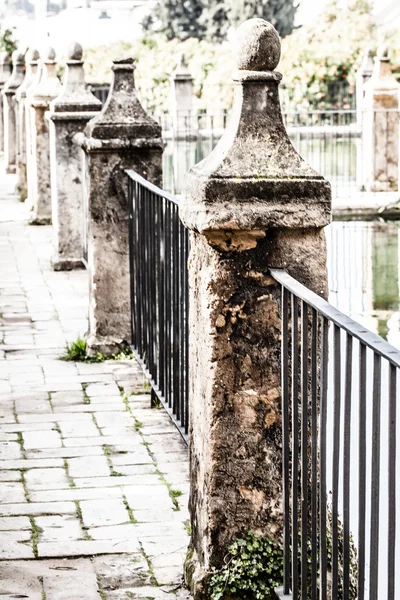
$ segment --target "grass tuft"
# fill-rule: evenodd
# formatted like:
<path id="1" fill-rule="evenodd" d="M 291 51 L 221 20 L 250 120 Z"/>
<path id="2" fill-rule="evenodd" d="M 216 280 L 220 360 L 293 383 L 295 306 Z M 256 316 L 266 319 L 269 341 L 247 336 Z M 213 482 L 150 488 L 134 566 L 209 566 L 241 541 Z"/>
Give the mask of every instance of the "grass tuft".
<path id="1" fill-rule="evenodd" d="M 79 336 L 76 341 L 66 345 L 65 353 L 60 356 L 60 360 L 77 362 L 92 363 L 99 363 L 108 360 L 130 360 L 133 358 L 133 354 L 129 348 L 120 351 L 119 353 L 115 354 L 106 355 L 100 352 L 93 355 L 88 355 L 87 350 L 87 345 L 86 341 L 83 337 Z"/>

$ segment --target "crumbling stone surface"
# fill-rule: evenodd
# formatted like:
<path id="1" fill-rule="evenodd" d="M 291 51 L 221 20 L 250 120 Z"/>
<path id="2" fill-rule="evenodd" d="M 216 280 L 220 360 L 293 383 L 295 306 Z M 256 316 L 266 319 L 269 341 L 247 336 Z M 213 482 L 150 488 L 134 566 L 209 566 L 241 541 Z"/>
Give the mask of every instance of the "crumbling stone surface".
<path id="1" fill-rule="evenodd" d="M 84 244 L 84 217 L 83 194 L 82 151 L 74 142 L 74 137 L 78 132 L 82 132 L 88 122 L 101 108 L 101 104 L 87 88 L 85 82 L 82 57 L 82 47 L 74 42 L 69 49 L 63 86 L 58 96 L 50 103 L 50 149 L 52 208 L 55 254 L 52 261 L 54 270 L 69 270 L 83 266 Z"/>
<path id="2" fill-rule="evenodd" d="M 268 70 L 276 66 L 280 55 L 279 38 L 271 25 L 259 19 L 253 19 L 239 27 L 236 46 L 238 72 L 234 75 L 236 91 L 231 124 L 212 154 L 190 171 L 180 216 L 192 232 L 189 264 L 190 282 L 190 453 L 192 538 L 186 566 L 186 579 L 196 599 L 207 598 L 207 583 L 211 569 L 221 567 L 229 542 L 251 530 L 279 541 L 282 533 L 282 484 L 281 393 L 280 384 L 281 350 L 280 288 L 269 274 L 271 267 L 283 268 L 318 294 L 326 295 L 327 287 L 324 227 L 331 219 L 331 196 L 329 184 L 304 161 L 293 148 L 283 125 L 278 94 L 279 74 Z"/>
<path id="3" fill-rule="evenodd" d="M 1 93 L 3 89 L 5 84 L 10 77 L 10 67 L 11 67 L 9 55 L 6 51 L 0 52 L 0 151 L 4 151 L 4 110 L 3 106 L 4 102 L 3 96 Z"/>
<path id="4" fill-rule="evenodd" d="M 392 74 L 388 50 L 387 46 L 381 46 L 378 51 L 371 78 L 365 85 L 365 108 L 363 128 L 363 165 L 366 176 L 366 187 L 368 191 L 381 192 L 398 191 L 399 187 L 399 95 L 400 85 Z"/>
<path id="5" fill-rule="evenodd" d="M 131 308 L 130 291 L 128 225 L 129 214 L 128 205 L 128 177 L 125 171 L 130 168 L 156 185 L 162 185 L 162 153 L 164 146 L 161 136 L 161 128 L 143 109 L 138 99 L 133 76 L 135 67 L 131 58 L 123 61 L 115 61 L 113 65 L 114 79 L 109 96 L 102 111 L 87 124 L 84 135 L 76 136 L 76 142 L 80 144 L 85 153 L 85 159 L 89 284 L 90 293 L 88 347 L 91 352 L 114 353 L 130 340 L 130 312 Z"/>
<path id="6" fill-rule="evenodd" d="M 42 75 L 39 82 L 27 90 L 27 103 L 30 107 L 30 114 L 29 125 L 31 129 L 31 153 L 32 167 L 28 171 L 28 177 L 32 178 L 28 186 L 32 195 L 31 199 L 33 211 L 31 219 L 32 224 L 42 225 L 50 223 L 52 214 L 51 201 L 50 148 L 49 125 L 46 115 L 51 101 L 58 95 L 61 85 L 56 73 L 56 57 L 54 49 L 49 47 L 44 54 Z"/>
<path id="7" fill-rule="evenodd" d="M 11 174 L 16 172 L 17 140 L 17 136 L 16 103 L 15 95 L 16 91 L 21 84 L 24 78 L 24 56 L 20 51 L 16 50 L 13 54 L 12 61 L 13 67 L 12 74 L 5 84 L 2 91 L 3 103 L 4 131 L 4 156 L 6 172 Z"/>
<path id="8" fill-rule="evenodd" d="M 26 99 L 27 91 L 34 82 L 39 66 L 39 62 L 40 56 L 38 51 L 34 48 L 30 48 L 25 55 L 26 70 L 24 79 L 22 83 L 15 92 L 15 105 L 17 129 L 17 159 L 16 163 L 17 181 L 17 191 L 19 192 L 21 200 L 25 200 L 27 196 L 27 150 L 26 145 L 27 139 L 26 116 Z"/>

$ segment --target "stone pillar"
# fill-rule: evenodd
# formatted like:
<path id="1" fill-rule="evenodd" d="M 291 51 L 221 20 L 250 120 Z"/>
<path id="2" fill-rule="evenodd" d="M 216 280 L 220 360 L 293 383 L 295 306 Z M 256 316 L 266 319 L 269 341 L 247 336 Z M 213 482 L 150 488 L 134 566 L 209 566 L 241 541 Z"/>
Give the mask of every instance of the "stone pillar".
<path id="1" fill-rule="evenodd" d="M 38 68 L 39 58 L 39 52 L 35 49 L 29 49 L 25 56 L 26 70 L 24 80 L 16 92 L 15 97 L 16 101 L 15 108 L 16 112 L 17 134 L 17 162 L 16 166 L 17 176 L 17 189 L 20 194 L 21 200 L 25 200 L 27 196 L 27 177 L 26 166 L 27 162 L 26 139 L 27 134 L 26 127 L 26 108 L 25 103 L 27 91 L 34 82 Z"/>
<path id="2" fill-rule="evenodd" d="M 365 85 L 372 75 L 374 63 L 371 49 L 368 49 L 363 56 L 361 64 L 359 68 L 356 73 L 356 99 L 357 121 L 358 123 L 362 123 L 362 115 L 364 108 Z"/>
<path id="3" fill-rule="evenodd" d="M 101 113 L 90 121 L 80 142 L 85 154 L 88 223 L 87 228 L 89 283 L 89 330 L 87 342 L 89 352 L 113 353 L 130 340 L 130 290 L 128 230 L 128 200 L 127 196 L 128 178 L 124 169 L 133 169 L 155 185 L 162 185 L 162 154 L 164 145 L 161 136 L 161 128 L 143 109 L 137 97 L 134 81 L 134 65 L 132 59 L 114 61 L 112 69 L 114 76 L 109 95 Z"/>
<path id="4" fill-rule="evenodd" d="M 193 108 L 193 78 L 185 62 L 185 55 L 182 53 L 180 57 L 180 62 L 171 79 L 171 95 L 173 127 L 173 132 L 175 137 L 185 137 L 190 131 L 190 125 Z"/>
<path id="5" fill-rule="evenodd" d="M 82 164 L 81 150 L 73 141 L 74 134 L 83 131 L 87 123 L 94 115 L 94 111 L 101 111 L 102 104 L 86 87 L 85 83 L 82 56 L 82 48 L 80 44 L 74 43 L 69 49 L 62 91 L 50 105 L 50 151 L 51 173 L 52 207 L 52 218 L 55 248 L 55 255 L 52 261 L 54 270 L 67 270 L 82 267 L 84 226 Z"/>
<path id="6" fill-rule="evenodd" d="M 32 179 L 31 183 L 28 183 L 29 191 L 32 195 L 31 200 L 33 208 L 33 212 L 30 223 L 39 225 L 51 223 L 51 190 L 49 123 L 45 116 L 51 101 L 60 93 L 61 85 L 56 73 L 56 55 L 53 48 L 48 48 L 43 59 L 43 72 L 39 83 L 28 90 L 27 103 L 30 108 L 30 121 L 32 150 L 32 167 L 29 171 L 29 175 Z"/>
<path id="7" fill-rule="evenodd" d="M 4 51 L 5 52 L 0 53 L 0 151 L 4 151 L 4 119 L 3 96 L 1 93 L 3 89 L 5 84 L 10 77 L 11 71 L 11 67 L 10 58 L 8 53 Z"/>
<path id="8" fill-rule="evenodd" d="M 27 196 L 26 203 L 30 211 L 33 212 L 33 199 L 34 195 L 33 190 L 33 184 L 36 179 L 36 160 L 33 154 L 33 128 L 32 124 L 30 99 L 32 91 L 39 85 L 43 72 L 43 66 L 39 56 L 36 71 L 33 81 L 26 90 L 26 96 L 24 104 L 25 108 L 25 121 L 26 137 L 25 141 L 26 153 L 26 167 L 27 189 Z"/>
<path id="9" fill-rule="evenodd" d="M 2 93 L 3 98 L 4 130 L 4 152 L 6 173 L 16 173 L 17 132 L 17 127 L 15 105 L 16 107 L 15 93 L 17 89 L 21 84 L 24 78 L 24 55 L 17 50 L 13 54 L 13 70 L 10 77 L 4 86 Z"/>
<path id="10" fill-rule="evenodd" d="M 196 599 L 209 598 L 206 588 L 210 568 L 221 568 L 228 545 L 237 537 L 244 537 L 250 529 L 276 541 L 282 541 L 282 454 L 280 379 L 280 289 L 269 274 L 269 267 L 285 268 L 293 276 L 320 295 L 328 293 L 324 228 L 331 220 L 331 186 L 303 160 L 294 149 L 284 127 L 277 90 L 282 76 L 275 70 L 280 58 L 280 39 L 274 27 L 262 19 L 252 19 L 240 25 L 235 38 L 235 58 L 238 71 L 234 74 L 235 96 L 230 125 L 213 152 L 189 172 L 181 207 L 181 219 L 191 231 L 189 267 L 190 295 L 190 372 L 190 427 L 189 440 L 191 481 L 190 502 L 192 532 L 191 545 L 186 563 L 186 578 Z"/>
<path id="11" fill-rule="evenodd" d="M 400 85 L 394 77 L 392 73 L 387 47 L 383 46 L 378 51 L 370 80 L 365 85 L 365 110 L 363 122 L 363 150 L 366 187 L 367 191 L 378 192 L 394 192 L 399 190 L 399 95 Z"/>

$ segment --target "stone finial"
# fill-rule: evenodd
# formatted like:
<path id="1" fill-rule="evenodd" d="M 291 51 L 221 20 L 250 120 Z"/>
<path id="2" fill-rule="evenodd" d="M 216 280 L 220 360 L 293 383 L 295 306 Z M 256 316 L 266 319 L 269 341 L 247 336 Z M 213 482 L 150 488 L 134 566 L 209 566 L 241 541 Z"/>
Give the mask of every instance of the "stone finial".
<path id="1" fill-rule="evenodd" d="M 68 52 L 68 57 L 66 63 L 66 69 L 62 88 L 59 94 L 50 105 L 50 109 L 52 113 L 63 113 L 67 112 L 74 113 L 86 113 L 100 110 L 102 105 L 100 101 L 88 90 L 85 81 L 82 57 L 83 55 L 83 50 L 81 45 L 76 42 L 70 45 Z"/>
<path id="2" fill-rule="evenodd" d="M 179 59 L 177 67 L 174 72 L 173 75 L 173 79 L 176 80 L 188 80 L 192 81 L 193 78 L 189 69 L 188 68 L 185 55 L 182 51 L 179 56 Z"/>
<path id="3" fill-rule="evenodd" d="M 71 43 L 68 49 L 67 57 L 67 61 L 82 61 L 83 53 L 83 49 L 81 45 L 77 42 L 72 42 L 74 43 Z"/>
<path id="4" fill-rule="evenodd" d="M 236 63 L 240 69 L 234 74 L 235 94 L 230 125 L 211 154 L 189 171 L 180 215 L 186 226 L 199 232 L 215 230 L 257 230 L 262 231 L 275 226 L 290 228 L 312 228 L 323 227 L 331 221 L 331 192 L 329 183 L 303 160 L 294 148 L 287 134 L 282 118 L 278 90 L 281 74 L 272 70 L 277 66 L 280 55 L 280 44 L 278 35 L 272 25 L 261 19 L 252 19 L 239 27 L 235 47 Z"/>
<path id="5" fill-rule="evenodd" d="M 56 53 L 53 47 L 49 46 L 48 46 L 44 52 L 43 55 L 43 59 L 45 63 L 47 63 L 52 62 L 56 60 Z"/>
<path id="6" fill-rule="evenodd" d="M 29 48 L 25 56 L 25 61 L 27 65 L 32 63 L 37 64 L 37 63 L 40 59 L 40 55 L 38 50 L 34 48 Z"/>
<path id="7" fill-rule="evenodd" d="M 368 48 L 365 52 L 362 58 L 361 64 L 357 72 L 357 76 L 363 78 L 364 82 L 369 79 L 372 74 L 374 62 L 372 48 Z"/>
<path id="8" fill-rule="evenodd" d="M 273 71 L 277 66 L 280 60 L 281 50 L 281 44 L 278 32 L 270 23 L 260 18 L 253 18 L 242 23 L 237 30 L 234 41 L 233 52 L 236 65 L 239 70 L 268 71 Z"/>
<path id="9" fill-rule="evenodd" d="M 10 57 L 7 51 L 4 51 L 0 53 L 0 65 L 8 64 L 9 65 L 11 61 L 10 62 Z"/>
<path id="10" fill-rule="evenodd" d="M 10 94 L 14 94 L 16 89 L 22 84 L 24 77 L 24 70 L 25 60 L 24 55 L 20 50 L 15 50 L 12 56 L 12 62 L 13 66 L 12 73 L 10 77 L 5 84 L 3 89 L 3 93 Z"/>
<path id="11" fill-rule="evenodd" d="M 371 77 L 366 84 L 365 89 L 367 94 L 373 91 L 379 92 L 386 91 L 394 91 L 399 89 L 400 85 L 397 81 L 392 72 L 389 54 L 389 49 L 386 44 L 382 44 L 378 49 L 377 54 L 374 60 L 374 64 Z"/>
<path id="12" fill-rule="evenodd" d="M 22 64 L 23 66 L 25 63 L 25 58 L 24 53 L 17 49 L 17 50 L 14 51 L 12 55 L 12 63 L 16 65 Z"/>
<path id="13" fill-rule="evenodd" d="M 11 63 L 10 58 L 8 53 L 4 51 L 4 52 L 0 53 L 0 88 L 3 87 L 7 80 L 9 79 L 10 75 L 10 69 Z"/>
<path id="14" fill-rule="evenodd" d="M 34 82 L 38 67 L 40 56 L 38 50 L 33 48 L 29 48 L 25 55 L 26 70 L 24 79 L 22 83 L 19 87 L 16 92 L 16 96 L 18 101 L 26 97 L 27 90 Z"/>
<path id="15" fill-rule="evenodd" d="M 388 61 L 390 60 L 389 55 L 389 49 L 387 45 L 388 44 L 383 44 L 378 47 L 376 58 L 381 61 Z"/>
<path id="16" fill-rule="evenodd" d="M 96 138 L 102 140 L 114 140 L 117 145 L 134 142 L 136 138 L 144 138 L 153 140 L 161 136 L 161 129 L 158 123 L 145 112 L 138 98 L 134 78 L 135 65 L 133 59 L 129 58 L 112 62 L 113 79 L 107 100 L 100 114 L 92 119 L 88 124 L 85 131 L 87 138 Z"/>
<path id="17" fill-rule="evenodd" d="M 56 61 L 56 54 L 54 49 L 49 46 L 42 55 L 42 68 L 40 76 L 38 74 L 33 85 L 29 89 L 29 95 L 33 98 L 35 103 L 47 103 L 58 95 L 61 87 L 61 84 L 57 76 L 56 69 L 57 62 Z"/>

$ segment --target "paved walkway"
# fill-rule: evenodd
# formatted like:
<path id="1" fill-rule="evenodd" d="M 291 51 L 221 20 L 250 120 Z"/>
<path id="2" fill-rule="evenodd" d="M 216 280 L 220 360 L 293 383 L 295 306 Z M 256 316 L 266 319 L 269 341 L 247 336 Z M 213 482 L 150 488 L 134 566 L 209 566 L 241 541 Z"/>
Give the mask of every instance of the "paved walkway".
<path id="1" fill-rule="evenodd" d="M 68 341 L 73 341 L 86 330 L 87 294 L 87 272 L 55 273 L 50 269 L 51 245 L 51 227 L 29 227 L 24 220 L 24 208 L 10 191 L 13 181 L 3 177 L 0 186 L 0 597 L 5 598 L 28 598 L 34 600 L 90 600 L 155 599 L 187 596 L 179 588 L 187 542 L 188 515 L 187 508 L 188 478 L 187 451 L 180 437 L 164 411 L 150 408 L 150 401 L 140 370 L 134 361 L 110 361 L 98 364 L 64 362 L 58 359 Z"/>

